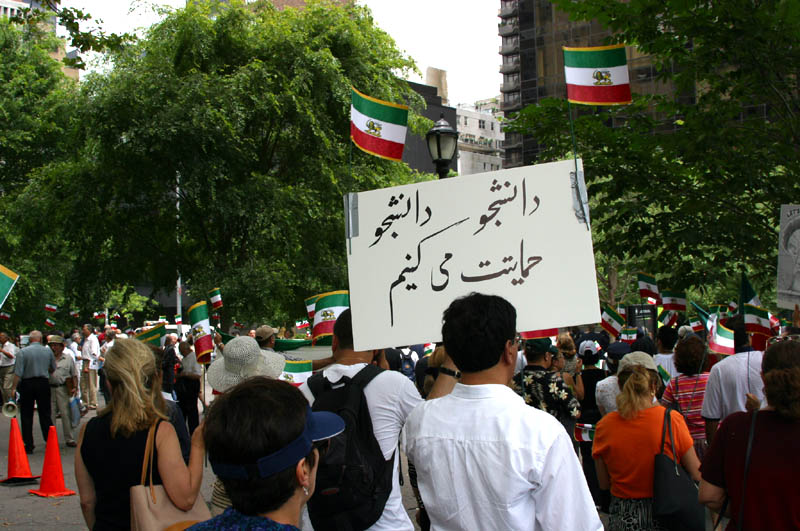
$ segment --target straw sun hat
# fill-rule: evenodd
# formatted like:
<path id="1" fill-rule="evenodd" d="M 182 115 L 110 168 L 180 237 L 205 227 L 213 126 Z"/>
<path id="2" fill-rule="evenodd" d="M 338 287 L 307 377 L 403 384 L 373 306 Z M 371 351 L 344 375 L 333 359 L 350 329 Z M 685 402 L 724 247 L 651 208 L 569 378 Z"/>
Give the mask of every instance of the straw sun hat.
<path id="1" fill-rule="evenodd" d="M 248 336 L 238 336 L 231 340 L 225 347 L 224 356 L 210 365 L 207 375 L 208 381 L 212 388 L 219 392 L 223 392 L 230 388 L 251 377 L 258 376 L 265 376 L 276 380 L 281 374 L 285 364 L 285 359 L 281 355 L 274 352 L 264 351 L 260 349 L 256 340 Z"/>

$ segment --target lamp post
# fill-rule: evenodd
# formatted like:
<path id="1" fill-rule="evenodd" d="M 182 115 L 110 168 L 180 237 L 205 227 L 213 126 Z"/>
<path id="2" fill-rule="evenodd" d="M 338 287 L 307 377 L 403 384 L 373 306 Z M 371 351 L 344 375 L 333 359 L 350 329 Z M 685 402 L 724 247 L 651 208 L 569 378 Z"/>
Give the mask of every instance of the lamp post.
<path id="1" fill-rule="evenodd" d="M 445 178 L 447 175 L 450 163 L 455 155 L 457 145 L 458 133 L 444 118 L 443 112 L 440 118 L 426 134 L 426 139 L 429 153 L 438 173 L 440 179 Z"/>

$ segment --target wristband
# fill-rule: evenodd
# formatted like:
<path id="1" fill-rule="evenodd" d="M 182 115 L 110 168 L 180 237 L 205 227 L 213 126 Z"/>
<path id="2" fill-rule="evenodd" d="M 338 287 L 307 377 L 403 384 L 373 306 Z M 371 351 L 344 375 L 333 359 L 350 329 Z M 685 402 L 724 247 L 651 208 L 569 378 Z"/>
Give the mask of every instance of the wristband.
<path id="1" fill-rule="evenodd" d="M 444 367 L 440 367 L 439 369 L 439 373 L 447 375 L 452 377 L 456 379 L 460 379 L 461 375 L 460 371 L 454 371 L 450 369 Z"/>

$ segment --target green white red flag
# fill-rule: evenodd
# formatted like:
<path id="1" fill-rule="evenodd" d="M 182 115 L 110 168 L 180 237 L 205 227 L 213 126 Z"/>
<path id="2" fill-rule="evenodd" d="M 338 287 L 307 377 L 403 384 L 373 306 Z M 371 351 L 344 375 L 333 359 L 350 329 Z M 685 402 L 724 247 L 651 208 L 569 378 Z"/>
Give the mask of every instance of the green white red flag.
<path id="1" fill-rule="evenodd" d="M 217 287 L 209 291 L 209 296 L 211 303 L 212 309 L 216 310 L 219 308 L 223 307 L 223 303 L 221 295 L 221 289 Z"/>
<path id="2" fill-rule="evenodd" d="M 423 353 L 423 357 L 426 357 L 431 355 L 434 351 L 436 346 L 435 343 L 425 343 L 424 346 Z"/>
<path id="3" fill-rule="evenodd" d="M 678 316 L 677 312 L 671 310 L 663 309 L 658 317 L 658 321 L 664 326 L 674 326 L 677 322 Z"/>
<path id="4" fill-rule="evenodd" d="M 762 306 L 760 299 L 751 284 L 746 274 L 742 271 L 741 275 L 739 299 L 739 307 L 745 304 L 749 304 L 760 307 Z"/>
<path id="5" fill-rule="evenodd" d="M 662 366 L 659 364 L 657 367 L 657 371 L 659 376 L 662 380 L 663 383 L 665 387 L 668 386 L 671 379 L 670 373 Z"/>
<path id="6" fill-rule="evenodd" d="M 166 334 L 166 323 L 161 323 L 141 332 L 133 337 L 134 338 L 145 343 L 154 345 L 155 346 L 161 346 L 162 339 Z"/>
<path id="7" fill-rule="evenodd" d="M 315 305 L 315 310 L 312 331 L 312 340 L 315 345 L 321 338 L 332 336 L 334 324 L 339 315 L 350 306 L 349 291 L 345 290 L 340 290 L 319 295 Z"/>
<path id="8" fill-rule="evenodd" d="M 619 315 L 626 321 L 627 319 L 627 313 L 626 306 L 622 305 L 618 305 L 616 310 Z"/>
<path id="9" fill-rule="evenodd" d="M 601 306 L 602 311 L 601 316 L 601 326 L 613 337 L 617 337 L 626 324 L 624 318 L 617 312 L 607 305 L 603 304 Z"/>
<path id="10" fill-rule="evenodd" d="M 368 96 L 351 87 L 352 91 L 351 114 L 350 128 L 352 141 L 359 149 L 373 155 L 390 160 L 401 161 L 405 142 L 408 117 L 408 107 Z"/>
<path id="11" fill-rule="evenodd" d="M 637 276 L 638 278 L 638 284 L 640 297 L 644 299 L 650 298 L 658 300 L 659 298 L 659 293 L 655 277 L 645 273 L 640 272 Z"/>
<path id="12" fill-rule="evenodd" d="M 768 310 L 751 304 L 744 304 L 742 308 L 746 328 L 747 332 L 772 336 L 772 324 L 770 318 L 770 314 Z"/>
<path id="13" fill-rule="evenodd" d="M 295 328 L 299 330 L 309 328 L 310 324 L 308 320 L 301 320 L 295 322 Z"/>
<path id="14" fill-rule="evenodd" d="M 617 45 L 594 47 L 563 47 L 568 101 L 572 103 L 595 105 L 615 105 L 628 104 L 632 101 L 625 45 Z"/>
<path id="15" fill-rule="evenodd" d="M 2 307 L 11 291 L 19 278 L 19 275 L 2 265 L 0 265 L 0 308 Z"/>
<path id="16" fill-rule="evenodd" d="M 705 326 L 703 322 L 698 318 L 694 317 L 689 323 L 691 327 L 693 332 L 698 333 L 704 330 Z"/>
<path id="17" fill-rule="evenodd" d="M 189 319 L 192 328 L 191 331 L 193 337 L 196 360 L 200 364 L 208 364 L 211 360 L 211 353 L 213 350 L 213 337 L 210 326 L 208 307 L 205 301 L 201 301 L 190 307 L 188 311 Z"/>
<path id="18" fill-rule="evenodd" d="M 574 439 L 579 442 L 586 442 L 594 440 L 595 426 L 591 424 L 576 423 L 574 430 Z"/>
<path id="19" fill-rule="evenodd" d="M 550 329 L 544 329 L 521 332 L 520 336 L 523 340 L 527 340 L 553 337 L 558 335 L 558 328 L 552 328 Z"/>
<path id="20" fill-rule="evenodd" d="M 176 314 L 175 317 L 175 324 L 177 325 L 182 324 L 182 315 L 180 314 Z"/>
<path id="21" fill-rule="evenodd" d="M 712 314 L 709 318 L 709 330 L 708 341 L 709 349 L 714 352 L 726 355 L 732 355 L 735 353 L 734 344 L 734 335 L 733 331 L 727 328 L 719 322 L 721 317 L 717 314 Z"/>
<path id="22" fill-rule="evenodd" d="M 287 360 L 282 373 L 279 379 L 288 382 L 297 387 L 301 386 L 312 374 L 312 360 L 305 360 L 297 361 Z"/>
<path id="23" fill-rule="evenodd" d="M 730 315 L 733 315 L 737 313 L 738 312 L 736 312 L 739 306 L 736 301 L 730 301 L 728 304 L 728 311 Z"/>
<path id="24" fill-rule="evenodd" d="M 632 344 L 636 340 L 637 330 L 636 328 L 623 328 L 620 333 L 619 340 L 624 342 L 628 344 Z"/>
<path id="25" fill-rule="evenodd" d="M 664 290 L 660 293 L 663 309 L 681 312 L 685 312 L 687 304 L 686 293 L 684 292 L 680 292 Z"/>
<path id="26" fill-rule="evenodd" d="M 105 317 L 105 311 L 97 311 L 93 313 L 93 318 L 98 319 L 104 319 Z"/>
<path id="27" fill-rule="evenodd" d="M 304 303 L 306 307 L 309 318 L 309 320 L 313 321 L 315 310 L 315 305 L 316 301 L 321 295 L 315 295 L 304 299 Z"/>
<path id="28" fill-rule="evenodd" d="M 53 304 L 46 303 L 44 306 L 45 311 L 52 312 L 56 312 L 57 310 L 57 306 Z"/>
<path id="29" fill-rule="evenodd" d="M 45 321 L 45 325 L 52 328 L 53 327 L 54 327 L 56 322 L 49 318 L 46 318 Z"/>
<path id="30" fill-rule="evenodd" d="M 10 320 L 11 316 L 9 313 L 2 311 L 0 311 L 0 319 L 5 320 Z"/>
<path id="31" fill-rule="evenodd" d="M 74 318 L 79 318 L 80 315 L 78 311 L 77 310 L 74 310 L 70 311 L 70 316 Z"/>

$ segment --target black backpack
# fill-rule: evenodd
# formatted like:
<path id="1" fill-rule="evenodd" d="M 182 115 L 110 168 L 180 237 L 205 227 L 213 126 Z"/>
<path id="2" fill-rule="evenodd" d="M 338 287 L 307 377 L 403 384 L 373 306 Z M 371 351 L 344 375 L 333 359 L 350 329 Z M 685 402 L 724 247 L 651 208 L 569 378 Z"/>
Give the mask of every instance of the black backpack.
<path id="1" fill-rule="evenodd" d="M 400 372 L 410 379 L 413 383 L 415 380 L 415 363 L 413 357 L 413 351 L 409 348 L 400 349 L 400 355 L 401 361 Z"/>
<path id="2" fill-rule="evenodd" d="M 314 397 L 313 411 L 333 411 L 345 420 L 345 431 L 330 439 L 330 446 L 317 471 L 315 492 L 308 503 L 309 515 L 315 531 L 338 530 L 363 530 L 374 524 L 381 516 L 392 489 L 392 482 L 394 454 L 386 461 L 373 431 L 372 421 L 363 391 L 369 382 L 383 370 L 373 365 L 367 365 L 352 378 L 344 377 L 333 384 L 318 373 L 307 380 L 307 384 Z"/>

